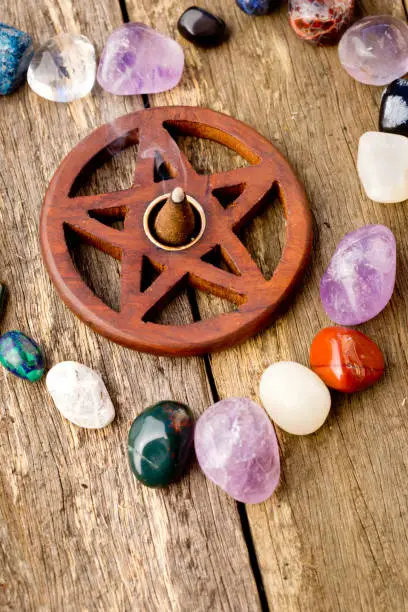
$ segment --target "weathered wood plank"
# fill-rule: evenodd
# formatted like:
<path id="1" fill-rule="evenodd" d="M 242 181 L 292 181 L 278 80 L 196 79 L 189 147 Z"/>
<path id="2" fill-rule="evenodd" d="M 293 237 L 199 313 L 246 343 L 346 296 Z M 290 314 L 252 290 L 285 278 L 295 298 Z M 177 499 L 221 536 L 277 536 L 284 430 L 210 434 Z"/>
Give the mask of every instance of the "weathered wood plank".
<path id="1" fill-rule="evenodd" d="M 190 1 L 158 1 L 153 8 L 148 1 L 126 0 L 131 19 L 143 21 L 178 38 L 186 50 L 186 70 L 181 86 L 169 93 L 149 98 L 152 104 L 187 104 L 207 106 L 243 119 L 269 138 L 288 156 L 306 186 L 315 219 L 314 255 L 302 289 L 289 311 L 265 333 L 237 348 L 211 357 L 211 365 L 219 397 L 243 395 L 258 399 L 258 381 L 265 366 L 278 359 L 291 359 L 307 364 L 309 344 L 317 330 L 329 324 L 319 299 L 318 283 L 338 241 L 345 233 L 368 223 L 386 223 L 396 234 L 399 252 L 397 287 L 391 303 L 382 314 L 362 327 L 384 350 L 388 366 L 385 381 L 365 393 L 350 397 L 334 394 L 332 414 L 326 426 L 315 435 L 302 439 L 279 432 L 283 472 L 282 483 L 276 495 L 265 504 L 246 507 L 270 606 L 275 610 L 402 610 L 408 608 L 407 523 L 408 500 L 405 491 L 408 432 L 406 423 L 407 369 L 407 317 L 404 298 L 408 291 L 406 234 L 408 229 L 404 205 L 384 206 L 371 203 L 364 195 L 354 169 L 359 135 L 377 126 L 380 90 L 355 83 L 340 68 L 336 49 L 315 49 L 297 41 L 287 23 L 285 11 L 263 18 L 248 18 L 230 2 L 202 0 L 201 5 L 225 17 L 232 29 L 231 42 L 216 50 L 200 51 L 178 37 L 175 26 L 181 11 L 190 5 Z M 269 252 L 277 234 L 283 238 L 278 214 L 272 215 L 264 228 L 259 223 L 252 234 L 252 247 L 262 255 Z M 391 13 L 402 18 L 406 14 L 401 0 L 366 0 L 360 3 L 360 13 Z M 219 168 L 228 159 L 205 143 L 193 153 L 198 164 Z M 197 297 L 202 318 L 216 313 L 213 298 Z"/>
<path id="2" fill-rule="evenodd" d="M 127 432 L 132 421 L 143 408 L 166 396 L 189 403 L 196 415 L 212 401 L 202 359 L 162 359 L 138 354 L 121 348 L 93 334 L 65 308 L 51 285 L 41 260 L 37 230 L 41 203 L 48 182 L 63 156 L 94 127 L 141 106 L 140 98 L 117 98 L 96 87 L 91 97 L 65 106 L 41 100 L 26 86 L 14 95 L 0 100 L 0 184 L 1 278 L 10 287 L 11 299 L 1 330 L 17 328 L 29 333 L 43 344 L 49 365 L 72 358 L 100 370 L 117 407 L 117 418 L 110 428 L 97 432 L 79 430 L 60 417 L 46 392 L 44 382 L 32 386 L 0 370 L 0 607 L 4 610 L 153 610 L 258 609 L 259 601 L 235 504 L 206 483 L 196 467 L 182 483 L 162 492 L 139 487 L 127 465 Z M 95 42 L 99 53 L 111 29 L 123 22 L 117 1 L 28 0 L 24 2 L 3 1 L 1 20 L 31 32 L 37 44 L 59 31 L 81 32 Z M 101 190 L 126 187 L 131 175 L 131 155 L 125 156 L 125 169 L 115 162 L 97 175 L 92 187 Z M 105 292 L 119 280 L 116 262 L 104 272 L 99 270 L 102 259 L 96 253 L 85 268 L 93 268 L 95 288 Z M 178 320 L 192 320 L 188 299 L 180 300 L 171 314 Z M 112 183 L 112 172 L 117 171 L 117 181 Z"/>

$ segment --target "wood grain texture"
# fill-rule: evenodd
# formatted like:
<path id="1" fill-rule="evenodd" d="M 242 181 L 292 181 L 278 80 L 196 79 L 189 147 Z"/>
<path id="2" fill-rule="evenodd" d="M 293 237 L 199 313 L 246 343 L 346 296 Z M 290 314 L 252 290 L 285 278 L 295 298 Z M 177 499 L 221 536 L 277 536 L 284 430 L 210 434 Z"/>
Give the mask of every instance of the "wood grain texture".
<path id="1" fill-rule="evenodd" d="M 286 160 L 268 141 L 246 125 L 228 116 L 207 109 L 178 106 L 149 109 L 129 114 L 96 130 L 74 148 L 60 165 L 48 188 L 41 214 L 40 232 L 43 257 L 51 278 L 65 303 L 89 326 L 106 337 L 127 347 L 154 354 L 182 356 L 204 354 L 232 346 L 266 327 L 283 301 L 287 300 L 302 277 L 311 251 L 312 221 L 304 191 Z M 172 124 L 181 133 L 224 144 L 255 164 L 231 173 L 200 176 L 180 154 L 171 164 L 178 176 L 165 182 L 153 181 L 156 155 L 151 153 L 158 146 L 165 159 L 175 149 L 173 140 L 164 128 Z M 273 188 L 281 195 L 286 222 L 286 240 L 280 261 L 272 278 L 267 281 L 234 232 L 256 215 Z M 141 170 L 137 164 L 132 189 L 77 198 L 70 195 L 73 186 L 97 157 L 119 140 L 133 144 L 136 133 L 139 140 L 138 159 L 142 159 Z M 151 232 L 153 214 L 168 196 L 162 191 L 172 189 L 181 182 L 202 212 L 202 236 L 183 250 L 164 250 Z M 66 235 L 66 227 L 78 237 L 122 263 L 120 310 L 116 311 L 101 301 L 84 282 L 71 256 Z M 194 323 L 164 326 L 145 319 L 147 314 L 156 310 L 187 284 L 202 292 L 217 296 L 236 304 L 236 311 Z M 219 245 L 237 273 L 223 270 L 204 260 Z M 233 205 L 224 209 L 213 194 L 242 185 L 242 190 Z M 147 257 L 160 272 L 158 278 L 143 291 L 143 257 Z M 118 214 L 125 223 L 121 231 L 97 220 L 98 215 L 113 218 Z"/>
<path id="2" fill-rule="evenodd" d="M 145 356 L 117 346 L 91 332 L 71 314 L 58 297 L 43 266 L 39 247 L 38 228 L 41 203 L 49 181 L 65 154 L 96 127 L 143 106 L 140 99 L 114 97 L 96 88 L 91 96 L 68 105 L 52 103 L 39 98 L 25 86 L 14 95 L 0 99 L 0 227 L 2 242 L 0 253 L 1 280 L 9 286 L 11 297 L 1 330 L 20 329 L 42 343 L 49 367 L 66 358 L 76 360 L 100 370 L 116 407 L 118 416 L 111 427 L 101 431 L 85 431 L 72 426 L 59 415 L 46 391 L 44 381 L 34 385 L 15 378 L 2 369 L 0 373 L 0 609 L 17 611 L 155 610 L 259 609 L 259 600 L 235 503 L 209 485 L 195 466 L 182 483 L 162 492 L 143 488 L 131 474 L 127 461 L 127 435 L 131 422 L 143 408 L 161 399 L 170 398 L 190 404 L 196 417 L 212 400 L 202 359 L 174 360 Z M 109 31 L 123 21 L 117 1 L 27 0 L 23 2 L 2 1 L 1 20 L 31 32 L 37 45 L 58 31 L 80 32 L 95 41 L 99 54 Z M 120 270 L 116 260 L 85 245 L 79 245 L 78 264 L 97 292 L 113 303 Z M 103 168 L 80 193 L 102 193 L 128 187 L 133 175 L 132 154 Z M 193 321 L 187 296 L 182 296 L 165 316 L 174 321 Z"/>
<path id="3" fill-rule="evenodd" d="M 398 245 L 398 269 L 396 290 L 388 307 L 374 320 L 360 327 L 383 348 L 388 366 L 384 380 L 371 390 L 349 397 L 333 393 L 333 410 L 327 423 L 317 434 L 300 439 L 278 432 L 282 457 L 283 477 L 276 496 L 264 504 L 246 507 L 270 607 L 274 610 L 408 610 L 407 520 L 408 502 L 406 491 L 408 429 L 406 417 L 407 390 L 407 268 L 408 262 L 406 205 L 378 205 L 365 198 L 355 168 L 358 139 L 363 132 L 377 129 L 380 90 L 355 83 L 340 67 L 336 48 L 314 48 L 300 43 L 288 26 L 285 10 L 265 18 L 248 18 L 231 2 L 202 0 L 201 5 L 225 18 L 231 28 L 231 40 L 218 50 L 200 51 L 177 36 L 175 25 L 178 16 L 191 2 L 159 0 L 152 9 L 149 1 L 126 0 L 130 18 L 147 23 L 178 38 L 186 52 L 186 72 L 180 87 L 166 94 L 149 98 L 152 105 L 179 104 L 205 105 L 230 114 L 250 124 L 280 148 L 294 166 L 305 185 L 314 215 L 315 242 L 312 262 L 301 293 L 289 311 L 266 332 L 238 348 L 211 357 L 211 366 L 219 397 L 243 395 L 258 400 L 258 382 L 263 369 L 273 361 L 287 359 L 307 364 L 310 342 L 320 328 L 329 325 L 319 298 L 319 281 L 339 240 L 345 233 L 369 223 L 385 223 L 395 232 Z M 248 248 L 258 253 L 261 266 L 272 245 L 281 246 L 282 228 L 279 214 L 272 214 L 261 224 L 254 225 Z M 207 145 L 187 142 L 184 148 L 198 166 L 206 165 L 210 172 L 239 161 Z M 404 18 L 407 11 L 400 0 L 364 0 L 359 3 L 358 13 L 389 13 Z M 200 316 L 206 318 L 220 311 L 212 299 L 197 295 Z"/>

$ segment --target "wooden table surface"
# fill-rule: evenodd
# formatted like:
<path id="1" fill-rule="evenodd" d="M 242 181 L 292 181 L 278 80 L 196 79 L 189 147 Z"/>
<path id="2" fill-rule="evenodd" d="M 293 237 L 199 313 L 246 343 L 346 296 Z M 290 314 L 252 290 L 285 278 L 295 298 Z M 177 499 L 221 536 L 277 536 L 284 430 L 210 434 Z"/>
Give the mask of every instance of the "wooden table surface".
<path id="1" fill-rule="evenodd" d="M 101 371 L 118 412 L 113 425 L 101 431 L 79 430 L 59 415 L 42 382 L 31 385 L 0 370 L 0 609 L 20 611 L 166 610 L 389 611 L 408 610 L 407 369 L 408 224 L 405 205 L 378 205 L 366 199 L 354 170 L 358 139 L 363 132 L 377 129 L 380 89 L 357 84 L 340 68 L 336 48 L 314 48 L 298 41 L 288 25 L 285 10 L 264 18 L 249 18 L 230 0 L 203 0 L 199 3 L 225 18 L 232 30 L 231 40 L 218 49 L 203 51 L 180 39 L 174 24 L 190 0 L 2 0 L 0 20 L 30 32 L 37 45 L 61 30 L 88 35 L 100 53 L 110 31 L 126 20 L 141 21 L 177 38 L 187 52 L 184 78 L 176 90 L 144 100 L 152 106 L 177 104 L 207 106 L 242 119 L 268 138 L 288 157 L 305 186 L 313 210 L 315 235 L 313 257 L 303 284 L 288 312 L 266 331 L 241 346 L 206 358 L 159 358 L 126 350 L 96 335 L 76 319 L 61 302 L 46 273 L 39 249 L 38 227 L 41 202 L 49 180 L 66 152 L 97 126 L 143 106 L 141 97 L 114 97 L 97 86 L 89 97 L 67 105 L 49 102 L 35 95 L 27 86 L 0 100 L 0 278 L 9 286 L 11 297 L 1 330 L 21 329 L 42 343 L 49 367 L 63 360 L 77 360 Z M 314 435 L 299 438 L 278 431 L 282 462 L 282 479 L 276 494 L 264 504 L 244 507 L 225 495 L 194 466 L 184 481 L 165 490 L 150 490 L 138 484 L 127 464 L 127 435 L 130 424 L 142 409 L 161 399 L 171 398 L 189 403 L 196 417 L 213 401 L 233 395 L 258 399 L 258 381 L 266 365 L 283 358 L 307 364 L 310 342 L 319 329 L 330 324 L 320 303 L 318 283 L 339 240 L 345 233 L 369 223 L 384 223 L 394 231 L 399 248 L 396 290 L 388 307 L 375 319 L 360 327 L 384 350 L 387 366 L 385 379 L 369 391 L 349 397 L 333 393 L 333 409 L 325 426 Z M 284 223 L 278 202 L 246 231 L 245 242 L 265 273 L 274 269 L 284 237 Z M 87 247 L 80 247 L 76 256 L 83 273 L 98 294 L 115 303 L 120 271 L 117 263 Z M 162 322 L 186 322 L 212 316 L 226 307 L 214 297 L 183 294 L 163 312 Z M 129 150 L 97 172 L 87 187 L 89 193 L 129 187 L 137 152 Z M 202 172 L 238 167 L 241 160 L 218 146 L 186 139 L 179 143 Z M 361 0 L 359 14 L 389 13 L 405 19 L 408 3 L 401 0 Z"/>

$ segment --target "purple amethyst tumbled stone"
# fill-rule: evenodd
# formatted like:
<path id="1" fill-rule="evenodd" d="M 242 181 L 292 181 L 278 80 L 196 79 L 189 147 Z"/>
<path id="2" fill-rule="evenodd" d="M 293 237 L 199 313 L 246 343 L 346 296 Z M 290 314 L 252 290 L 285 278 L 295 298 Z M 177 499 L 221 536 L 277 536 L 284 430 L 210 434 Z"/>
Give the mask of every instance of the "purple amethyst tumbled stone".
<path id="1" fill-rule="evenodd" d="M 103 50 L 97 73 L 97 80 L 102 87 L 111 93 L 121 95 L 150 94 L 162 92 L 174 88 L 180 81 L 184 67 L 184 53 L 181 47 L 176 41 L 141 23 L 125 23 L 111 33 Z"/>
<path id="2" fill-rule="evenodd" d="M 395 286 L 396 266 L 396 243 L 394 235 L 390 229 L 382 225 L 368 225 L 346 235 L 339 244 L 321 281 L 320 292 L 322 302 L 328 316 L 335 322 L 342 325 L 357 325 L 373 318 L 381 312 L 389 302 Z"/>
<path id="3" fill-rule="evenodd" d="M 198 462 L 205 475 L 238 501 L 246 503 L 261 503 L 271 496 L 278 484 L 280 475 L 280 464 L 278 444 L 274 429 L 264 410 L 257 404 L 246 398 L 229 398 L 210 406 L 202 415 L 196 424 L 194 443 Z"/>
<path id="4" fill-rule="evenodd" d="M 353 24 L 344 34 L 340 41 L 338 49 L 340 61 L 344 69 L 356 80 L 366 84 L 379 86 L 388 84 L 397 78 L 401 77 L 408 72 L 408 26 L 406 22 L 391 15 L 373 15 L 364 18 Z"/>

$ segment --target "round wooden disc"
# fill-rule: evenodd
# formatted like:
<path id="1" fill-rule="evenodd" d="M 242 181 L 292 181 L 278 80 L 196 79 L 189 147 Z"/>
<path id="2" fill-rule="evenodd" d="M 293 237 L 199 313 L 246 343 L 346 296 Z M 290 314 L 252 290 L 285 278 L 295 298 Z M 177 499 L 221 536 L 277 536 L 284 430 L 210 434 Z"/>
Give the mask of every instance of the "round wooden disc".
<path id="1" fill-rule="evenodd" d="M 42 210 L 40 228 L 42 252 L 50 276 L 65 303 L 91 328 L 114 341 L 134 349 L 157 354 L 178 355 L 202 354 L 225 348 L 245 339 L 268 325 L 277 308 L 289 294 L 303 273 L 311 249 L 312 235 L 311 217 L 304 191 L 287 161 L 264 137 L 242 122 L 211 110 L 192 107 L 159 107 L 129 114 L 99 128 L 78 144 L 63 161 L 51 181 Z M 151 201 L 181 185 L 205 210 L 206 224 L 202 237 L 190 248 L 179 251 L 167 251 L 154 244 L 146 235 L 143 224 L 144 214 Z M 237 232 L 259 211 L 272 189 L 277 189 L 286 217 L 286 242 L 281 259 L 271 279 L 267 281 L 237 236 Z M 121 261 L 121 300 L 119 313 L 113 310 L 98 298 L 84 282 L 73 263 L 66 240 L 66 227 L 76 233 L 81 239 Z M 186 325 L 162 325 L 148 321 L 150 313 L 161 308 L 186 282 L 201 290 L 230 300 L 239 306 L 234 312 Z M 91 171 L 103 153 L 137 143 L 138 150 L 134 182 L 130 190 L 86 196 L 71 196 L 79 177 Z M 250 165 L 240 169 L 209 175 L 197 175 L 168 131 L 209 139 L 225 145 L 245 158 Z M 146 291 L 141 290 L 142 264 L 146 256 L 161 273 Z M 154 182 L 155 162 L 157 151 L 171 168 L 175 178 L 161 182 Z M 219 268 L 206 261 L 207 254 L 218 247 L 231 271 Z M 240 195 L 225 209 L 213 193 L 230 190 Z M 108 218 L 125 218 L 123 232 L 96 220 L 98 215 Z M 272 235 L 270 248 L 276 248 Z"/>

